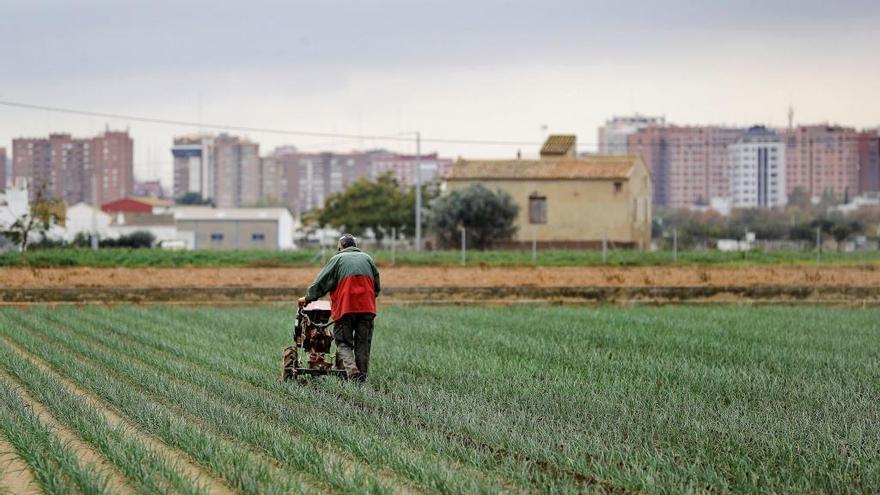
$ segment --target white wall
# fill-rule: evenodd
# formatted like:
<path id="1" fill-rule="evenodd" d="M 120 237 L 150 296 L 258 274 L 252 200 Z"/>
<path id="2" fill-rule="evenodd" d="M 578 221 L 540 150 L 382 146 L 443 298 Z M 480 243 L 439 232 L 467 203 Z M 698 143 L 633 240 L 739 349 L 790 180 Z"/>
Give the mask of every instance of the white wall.
<path id="1" fill-rule="evenodd" d="M 93 231 L 93 213 L 94 209 L 89 205 L 85 203 L 79 203 L 67 208 L 66 219 L 63 236 L 66 241 L 71 242 L 75 238 L 76 234 L 82 232 L 87 234 Z M 97 231 L 100 238 L 116 237 L 110 233 L 109 227 L 111 222 L 111 216 L 103 211 L 97 210 L 95 219 L 97 227 Z"/>

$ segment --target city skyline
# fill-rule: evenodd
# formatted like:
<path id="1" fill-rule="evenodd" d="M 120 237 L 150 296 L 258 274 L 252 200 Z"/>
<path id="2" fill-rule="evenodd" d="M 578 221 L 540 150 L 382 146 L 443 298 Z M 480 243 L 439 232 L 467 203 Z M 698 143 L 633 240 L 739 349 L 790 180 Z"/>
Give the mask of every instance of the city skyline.
<path id="1" fill-rule="evenodd" d="M 610 116 L 631 114 L 662 115 L 679 125 L 696 124 L 785 126 L 788 105 L 794 106 L 796 124 L 835 123 L 865 129 L 880 125 L 880 99 L 875 97 L 880 70 L 872 61 L 880 35 L 874 27 L 880 15 L 876 2 L 799 2 L 795 8 L 777 0 L 758 4 L 722 2 L 696 6 L 682 2 L 555 2 L 552 8 L 528 2 L 467 4 L 431 1 L 409 10 L 406 3 L 381 1 L 368 4 L 333 2 L 319 4 L 260 2 L 246 4 L 135 2 L 124 6 L 100 2 L 13 2 L 6 7 L 7 18 L 16 20 L 0 32 L 0 50 L 9 65 L 0 88 L 0 99 L 94 111 L 247 126 L 359 134 L 393 135 L 420 130 L 426 138 L 469 138 L 540 143 L 547 132 L 561 132 L 582 135 L 583 151 L 595 150 L 595 131 Z M 193 129 L 3 107 L 0 111 L 0 145 L 9 148 L 12 138 L 62 132 L 92 136 L 105 128 L 128 129 L 136 142 L 135 167 L 138 180 L 158 178 L 169 188 L 172 174 L 171 138 Z M 359 139 L 335 140 L 239 132 L 268 150 L 290 143 L 305 151 L 383 148 L 402 153 L 414 153 L 414 143 Z M 439 144 L 424 145 L 422 150 L 447 156 L 498 157 L 535 153 L 538 146 Z"/>

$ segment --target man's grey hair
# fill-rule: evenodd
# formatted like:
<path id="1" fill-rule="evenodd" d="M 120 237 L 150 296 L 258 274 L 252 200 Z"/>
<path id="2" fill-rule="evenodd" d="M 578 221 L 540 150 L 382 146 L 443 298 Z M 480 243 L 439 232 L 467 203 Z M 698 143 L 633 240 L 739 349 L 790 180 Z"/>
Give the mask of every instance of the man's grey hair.
<path id="1" fill-rule="evenodd" d="M 339 240 L 339 246 L 343 249 L 350 247 L 356 247 L 357 243 L 356 239 L 353 235 L 349 234 L 343 234 Z"/>

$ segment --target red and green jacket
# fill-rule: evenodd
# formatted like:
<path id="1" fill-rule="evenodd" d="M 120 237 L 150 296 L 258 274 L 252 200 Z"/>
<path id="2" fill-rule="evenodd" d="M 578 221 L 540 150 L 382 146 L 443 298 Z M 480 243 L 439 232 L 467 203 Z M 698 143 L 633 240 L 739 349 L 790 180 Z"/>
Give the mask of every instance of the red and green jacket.
<path id="1" fill-rule="evenodd" d="M 344 249 L 330 259 L 318 275 L 315 281 L 307 290 L 306 299 L 310 302 L 318 299 L 324 295 L 330 293 L 332 308 L 331 317 L 335 321 L 350 313 L 365 313 L 376 314 L 376 308 L 375 299 L 380 290 L 379 273 L 371 257 L 356 247 L 350 247 Z"/>

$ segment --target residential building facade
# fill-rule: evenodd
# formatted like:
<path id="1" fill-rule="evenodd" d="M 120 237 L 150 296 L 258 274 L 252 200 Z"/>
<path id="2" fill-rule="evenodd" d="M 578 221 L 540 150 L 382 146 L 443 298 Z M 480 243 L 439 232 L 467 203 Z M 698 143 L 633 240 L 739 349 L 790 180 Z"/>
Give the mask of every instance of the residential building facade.
<path id="1" fill-rule="evenodd" d="M 194 135 L 175 138 L 172 149 L 174 173 L 173 186 L 173 196 L 178 198 L 190 193 L 198 194 L 204 199 L 213 199 L 215 192 L 214 171 L 214 137 L 205 135 Z"/>
<path id="2" fill-rule="evenodd" d="M 0 189 L 5 189 L 7 186 L 7 156 L 5 147 L 0 147 Z"/>
<path id="3" fill-rule="evenodd" d="M 628 140 L 628 136 L 636 132 L 649 127 L 665 127 L 665 117 L 649 116 L 645 116 L 638 114 L 630 116 L 615 116 L 607 120 L 604 125 L 599 127 L 598 132 L 598 153 L 601 155 L 625 155 L 629 153 Z"/>
<path id="4" fill-rule="evenodd" d="M 111 201 L 130 194 L 133 188 L 133 142 L 127 132 L 109 131 L 92 138 L 74 138 L 69 134 L 52 134 L 47 138 L 18 138 L 13 140 L 13 183 L 20 186 L 27 185 L 32 199 L 39 195 L 62 199 L 68 204 L 83 202 L 91 203 Z"/>
<path id="5" fill-rule="evenodd" d="M 629 152 L 641 156 L 652 177 L 654 186 L 654 204 L 658 206 L 677 208 L 708 205 L 712 198 L 729 196 L 730 192 L 728 145 L 736 142 L 745 130 L 741 128 L 713 126 L 650 126 L 629 134 L 627 140 Z"/>
<path id="6" fill-rule="evenodd" d="M 875 192 L 880 191 L 880 132 L 877 130 L 866 131 L 860 132 L 857 139 L 859 170 L 859 193 Z"/>
<path id="7" fill-rule="evenodd" d="M 816 125 L 799 126 L 781 133 L 786 146 L 786 177 L 788 193 L 797 188 L 801 188 L 814 198 L 831 196 L 840 201 L 855 195 L 859 190 L 859 133 L 853 128 L 822 124 Z"/>
<path id="8" fill-rule="evenodd" d="M 755 126 L 746 131 L 736 142 L 728 146 L 729 162 L 730 197 L 733 208 L 768 208 L 784 206 L 787 201 L 785 175 L 785 146 L 777 133 L 762 126 Z"/>

